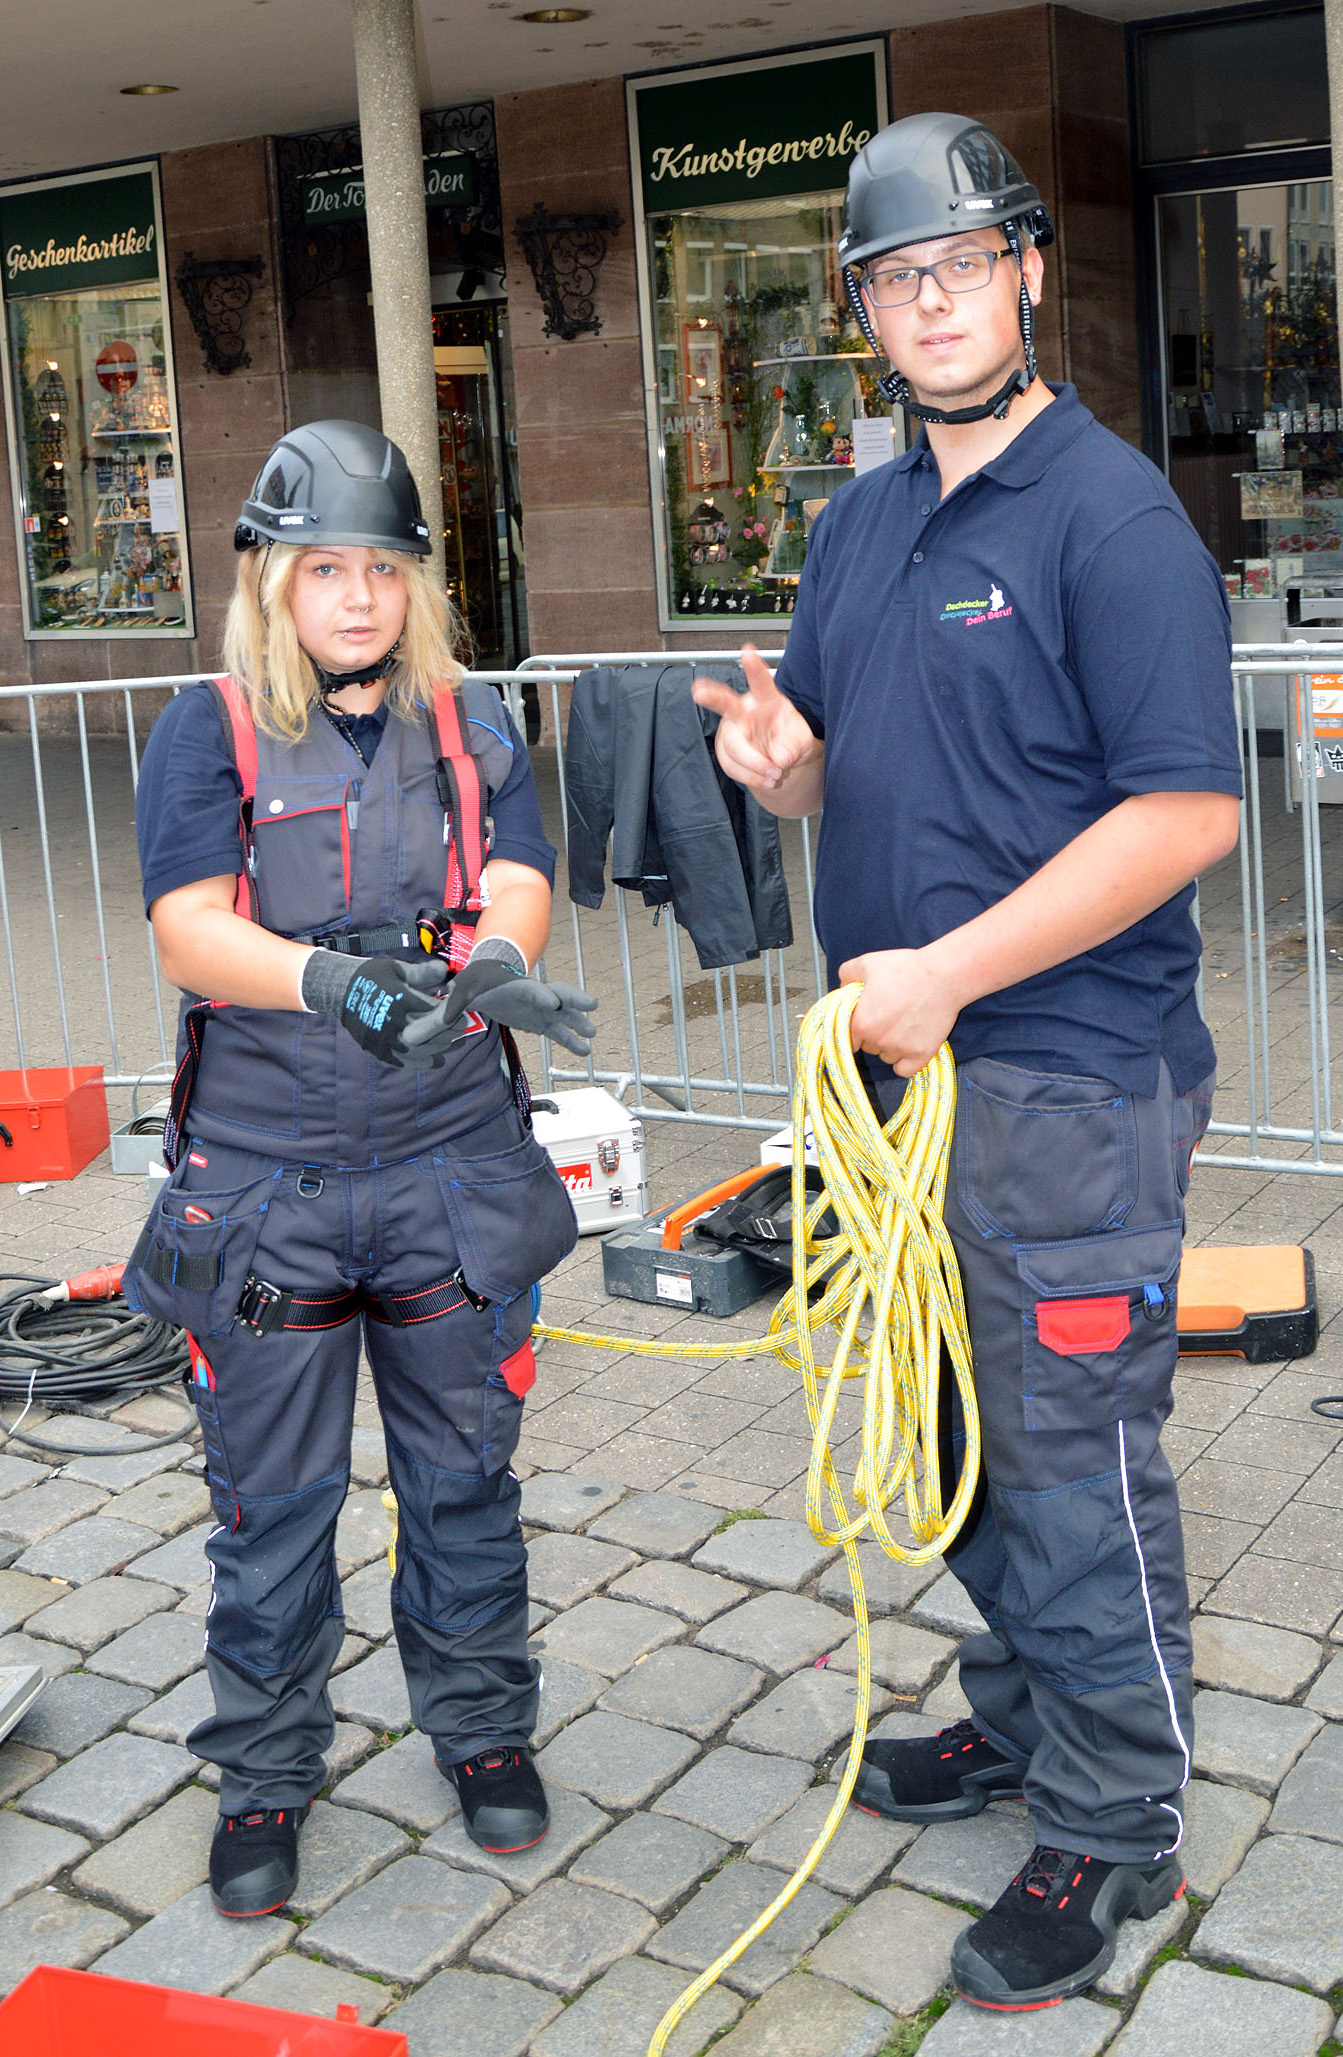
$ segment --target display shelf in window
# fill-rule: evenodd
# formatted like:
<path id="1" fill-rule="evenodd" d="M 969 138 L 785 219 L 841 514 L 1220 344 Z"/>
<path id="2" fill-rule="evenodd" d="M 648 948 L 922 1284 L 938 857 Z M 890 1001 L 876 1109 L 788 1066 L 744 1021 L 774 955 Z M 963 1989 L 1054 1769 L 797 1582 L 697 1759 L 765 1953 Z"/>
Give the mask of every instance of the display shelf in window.
<path id="1" fill-rule="evenodd" d="M 826 51 L 755 59 L 745 66 L 706 67 L 629 84 L 638 170 L 639 264 L 652 480 L 659 527 L 658 586 L 664 627 L 704 613 L 773 617 L 790 611 L 818 505 L 854 480 L 852 419 L 891 413 L 877 383 L 879 366 L 848 307 L 837 259 L 844 185 L 854 155 L 885 120 L 886 52 L 875 41 Z"/>
<path id="2" fill-rule="evenodd" d="M 736 209 L 700 210 L 691 222 L 673 215 L 649 223 L 659 292 L 659 418 L 668 560 L 674 613 L 775 613 L 788 607 L 805 559 L 808 535 L 824 501 L 854 477 L 854 418 L 891 413 L 877 386 L 877 363 L 847 311 L 840 315 L 834 257 L 840 195 L 780 207 L 778 219 L 751 219 L 752 238 L 735 235 Z"/>
<path id="3" fill-rule="evenodd" d="M 6 399 L 22 557 L 25 629 L 33 637 L 193 634 L 180 471 L 156 170 L 145 167 L 0 191 L 0 247 L 3 251 Z"/>

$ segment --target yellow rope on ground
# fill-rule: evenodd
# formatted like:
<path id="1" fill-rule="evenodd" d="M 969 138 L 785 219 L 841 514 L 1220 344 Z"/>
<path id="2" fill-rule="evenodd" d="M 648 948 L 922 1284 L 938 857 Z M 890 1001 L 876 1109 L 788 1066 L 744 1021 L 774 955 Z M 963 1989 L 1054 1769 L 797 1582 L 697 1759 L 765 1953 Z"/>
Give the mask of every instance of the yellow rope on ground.
<path id="1" fill-rule="evenodd" d="M 870 1633 L 857 1541 L 870 1530 L 889 1557 L 918 1565 L 946 1551 L 965 1519 L 980 1467 L 980 1434 L 959 1269 L 942 1217 L 956 1098 L 955 1066 L 947 1046 L 909 1084 L 896 1113 L 883 1129 L 873 1111 L 852 1053 L 849 1021 L 862 989 L 850 984 L 812 1007 L 800 1029 L 793 1111 L 793 1281 L 773 1312 L 765 1337 L 727 1346 L 671 1344 L 537 1325 L 533 1333 L 549 1339 L 657 1357 L 777 1355 L 802 1376 L 813 1437 L 806 1501 L 808 1524 L 819 1542 L 843 1547 L 852 1590 L 859 1655 L 857 1702 L 852 1740 L 834 1805 L 802 1865 L 756 1921 L 692 1983 L 662 2018 L 649 2045 L 648 2057 L 660 2057 L 676 2024 L 800 1891 L 834 1836 L 850 1799 L 866 1738 L 871 1692 Z M 938 1448 L 938 1396 L 944 1344 L 957 1385 L 966 1430 L 963 1460 L 949 1508 L 943 1507 Z M 836 1408 L 846 1379 L 863 1379 L 862 1445 L 849 1507 L 829 1446 Z M 805 1138 L 809 1123 L 823 1182 L 824 1193 L 808 1198 L 805 1185 Z M 892 1534 L 886 1512 L 899 1494 L 915 1545 L 909 1549 Z M 813 1338 L 827 1326 L 837 1333 L 830 1363 L 817 1366 Z M 819 1238 L 817 1228 L 828 1205 L 839 1222 L 838 1235 Z"/>

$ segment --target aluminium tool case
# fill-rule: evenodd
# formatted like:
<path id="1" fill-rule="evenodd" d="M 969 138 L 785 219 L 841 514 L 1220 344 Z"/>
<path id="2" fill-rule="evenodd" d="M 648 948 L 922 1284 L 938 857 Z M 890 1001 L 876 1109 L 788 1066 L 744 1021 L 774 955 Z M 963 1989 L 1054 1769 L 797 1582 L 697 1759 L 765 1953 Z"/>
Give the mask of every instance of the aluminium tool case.
<path id="1" fill-rule="evenodd" d="M 581 1086 L 532 1101 L 534 1135 L 550 1155 L 574 1205 L 581 1235 L 601 1232 L 619 1224 L 638 1222 L 648 1208 L 648 1187 L 643 1124 L 605 1089 Z"/>

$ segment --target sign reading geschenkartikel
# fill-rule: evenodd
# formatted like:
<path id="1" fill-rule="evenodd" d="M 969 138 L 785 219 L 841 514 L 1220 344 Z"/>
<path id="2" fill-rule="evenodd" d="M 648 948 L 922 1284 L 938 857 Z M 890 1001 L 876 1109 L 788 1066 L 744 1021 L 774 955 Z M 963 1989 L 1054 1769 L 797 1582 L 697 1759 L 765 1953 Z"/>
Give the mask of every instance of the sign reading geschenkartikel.
<path id="1" fill-rule="evenodd" d="M 645 214 L 674 212 L 691 207 L 843 188 L 855 154 L 885 120 L 884 45 L 873 43 L 831 54 L 679 74 L 669 80 L 633 84 L 632 95 Z"/>
<path id="2" fill-rule="evenodd" d="M 159 242 L 152 172 L 145 170 L 124 175 L 88 178 L 51 185 L 18 187 L 0 195 L 0 278 L 6 300 L 159 278 Z"/>

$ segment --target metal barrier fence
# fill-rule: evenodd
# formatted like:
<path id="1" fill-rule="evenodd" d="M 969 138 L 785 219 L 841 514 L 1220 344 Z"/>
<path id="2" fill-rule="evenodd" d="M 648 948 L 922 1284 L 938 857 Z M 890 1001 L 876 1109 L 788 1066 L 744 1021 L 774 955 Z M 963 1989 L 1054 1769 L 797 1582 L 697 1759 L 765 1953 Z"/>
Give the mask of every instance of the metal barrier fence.
<path id="1" fill-rule="evenodd" d="M 102 1062 L 110 1088 L 164 1080 L 171 1073 L 177 997 L 163 980 L 140 904 L 132 812 L 143 741 L 152 717 L 145 698 L 195 682 L 193 675 L 0 689 L 0 702 L 26 702 L 27 731 L 0 732 L 0 907 L 12 1027 L 0 1015 L 0 1068 Z M 1294 807 L 1291 756 L 1281 769 L 1260 754 L 1258 722 L 1266 686 L 1339 663 L 1337 643 L 1238 646 L 1233 667 L 1245 752 L 1247 798 L 1239 853 L 1203 880 L 1199 908 L 1206 949 L 1200 997 L 1218 1043 L 1220 1093 L 1204 1162 L 1343 1176 L 1343 1132 L 1335 1127 L 1330 1000 L 1343 964 L 1343 887 L 1329 887 L 1330 863 L 1343 830 L 1308 777 Z M 584 1067 L 557 1064 L 551 1046 L 542 1044 L 542 1085 L 596 1083 L 615 1090 L 643 1117 L 769 1132 L 788 1121 L 796 1021 L 825 989 L 825 965 L 811 922 L 812 824 L 780 823 L 798 938 L 792 948 L 697 977 L 671 909 L 649 912 L 638 894 L 612 888 L 598 912 L 571 906 L 567 925 L 558 914 L 546 964 L 551 974 L 589 985 L 605 1002 L 596 1054 Z M 561 852 L 557 894 L 563 897 L 568 808 L 561 720 L 563 689 L 591 664 L 735 663 L 736 649 L 683 652 L 594 652 L 532 657 L 514 671 L 473 673 L 497 685 L 521 725 L 526 686 L 547 695 L 557 745 L 533 752 L 549 829 Z M 87 701 L 117 695 L 125 734 L 90 734 Z M 1300 759 L 1316 763 L 1314 702 L 1300 692 Z M 38 716 L 43 703 L 74 710 L 71 733 L 49 733 Z"/>

